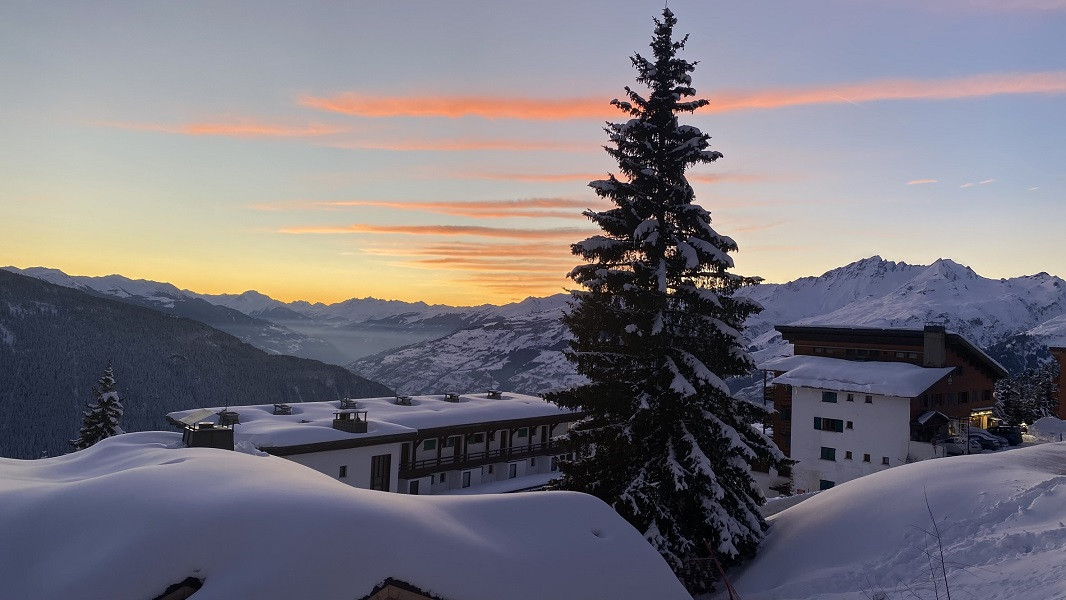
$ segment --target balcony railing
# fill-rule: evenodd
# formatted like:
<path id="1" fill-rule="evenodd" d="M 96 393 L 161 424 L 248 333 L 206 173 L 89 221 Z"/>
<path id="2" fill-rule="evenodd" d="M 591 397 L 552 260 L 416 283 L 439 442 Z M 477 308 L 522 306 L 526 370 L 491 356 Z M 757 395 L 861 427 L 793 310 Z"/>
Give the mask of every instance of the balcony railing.
<path id="1" fill-rule="evenodd" d="M 557 453 L 563 453 L 567 451 L 563 444 L 557 441 L 550 441 L 544 443 L 514 446 L 509 448 L 466 453 L 456 456 L 443 456 L 436 458 L 405 462 L 400 464 L 400 477 L 406 479 L 425 475 L 434 472 L 445 470 L 479 467 L 486 464 L 520 459 Z"/>

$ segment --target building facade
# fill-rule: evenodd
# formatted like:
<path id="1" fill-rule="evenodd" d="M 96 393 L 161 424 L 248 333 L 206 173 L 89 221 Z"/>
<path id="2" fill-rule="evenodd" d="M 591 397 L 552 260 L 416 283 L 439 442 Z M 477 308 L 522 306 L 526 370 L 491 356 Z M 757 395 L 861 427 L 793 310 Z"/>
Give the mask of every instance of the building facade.
<path id="1" fill-rule="evenodd" d="M 227 408 L 229 413 L 237 413 L 233 436 L 238 449 L 253 449 L 294 461 L 355 487 L 416 495 L 514 491 L 542 486 L 558 473 L 558 463 L 569 453 L 559 439 L 582 414 L 566 410 L 537 397 L 493 391 L 486 394 L 445 395 L 365 399 L 292 404 L 279 410 L 279 405 L 253 405 Z M 203 409 L 170 413 L 167 420 L 178 426 L 191 426 L 190 417 L 210 429 L 219 409 Z"/>
<path id="2" fill-rule="evenodd" d="M 793 346 L 795 354 L 760 365 L 767 373 L 766 397 L 775 403 L 773 439 L 793 461 L 793 487 L 798 491 L 820 490 L 883 469 L 932 456 L 931 439 L 944 423 L 955 422 L 988 427 L 994 400 L 992 394 L 997 379 L 1007 376 L 1004 369 L 969 341 L 938 326 L 928 326 L 921 330 L 782 326 L 777 328 Z"/>

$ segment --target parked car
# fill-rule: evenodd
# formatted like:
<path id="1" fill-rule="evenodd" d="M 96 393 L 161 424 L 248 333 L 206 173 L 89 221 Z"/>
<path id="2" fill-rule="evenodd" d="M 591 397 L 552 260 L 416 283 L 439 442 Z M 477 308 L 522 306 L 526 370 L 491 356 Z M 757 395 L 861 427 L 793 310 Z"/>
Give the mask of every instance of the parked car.
<path id="1" fill-rule="evenodd" d="M 1022 429 L 1018 426 L 999 425 L 999 426 L 990 427 L 988 430 L 989 433 L 1002 437 L 1012 446 L 1016 446 L 1022 444 Z"/>
<path id="2" fill-rule="evenodd" d="M 944 448 L 947 455 L 977 454 L 982 452 L 982 447 L 978 439 L 972 438 L 968 441 L 969 451 L 967 453 L 967 443 L 966 439 L 960 436 L 943 436 L 934 439 L 934 444 Z"/>
<path id="3" fill-rule="evenodd" d="M 1008 440 L 1000 436 L 995 435 L 981 428 L 973 427 L 969 427 L 969 435 L 970 439 L 977 439 L 984 450 L 999 450 L 1008 446 Z"/>

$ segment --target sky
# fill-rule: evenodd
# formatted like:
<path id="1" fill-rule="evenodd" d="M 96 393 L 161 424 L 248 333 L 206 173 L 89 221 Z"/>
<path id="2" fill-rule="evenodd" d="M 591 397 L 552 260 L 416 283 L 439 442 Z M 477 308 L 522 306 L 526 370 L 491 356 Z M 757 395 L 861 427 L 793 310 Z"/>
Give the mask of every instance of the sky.
<path id="1" fill-rule="evenodd" d="M 118 274 L 167 282 L 202 293 L 238 293 L 252 288 L 281 300 L 335 301 L 363 296 L 464 305 L 507 302 L 569 290 L 566 273 L 578 263 L 568 246 L 597 232 L 581 211 L 607 207 L 586 184 L 618 170 L 604 151 L 604 122 L 623 118 L 608 102 L 636 84 L 630 56 L 648 49 L 660 1 L 192 2 L 4 2 L 0 18 L 0 265 L 53 267 L 74 275 Z M 920 265 L 948 257 L 989 278 L 1046 272 L 1066 277 L 1066 149 L 1066 0 L 850 0 L 739 2 L 672 0 L 678 33 L 691 35 L 681 57 L 698 62 L 692 85 L 711 105 L 681 120 L 705 131 L 725 158 L 688 171 L 699 204 L 711 211 L 715 230 L 738 241 L 734 272 L 776 283 L 809 276 L 873 255 Z"/>

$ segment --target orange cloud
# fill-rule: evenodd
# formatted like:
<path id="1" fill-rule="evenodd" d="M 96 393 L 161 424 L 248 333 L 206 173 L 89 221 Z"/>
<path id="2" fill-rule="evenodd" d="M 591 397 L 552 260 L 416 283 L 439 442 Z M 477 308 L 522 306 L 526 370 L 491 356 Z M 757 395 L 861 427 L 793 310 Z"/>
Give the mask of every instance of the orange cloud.
<path id="1" fill-rule="evenodd" d="M 754 182 L 763 181 L 767 179 L 766 177 L 753 174 L 737 173 L 705 174 L 699 173 L 686 174 L 687 180 L 703 183 L 716 183 L 725 181 Z"/>
<path id="2" fill-rule="evenodd" d="M 518 258 L 524 260 L 539 260 L 543 258 L 556 258 L 565 256 L 572 260 L 577 261 L 571 255 L 568 243 L 562 242 L 557 243 L 513 244 L 462 242 L 448 242 L 439 244 L 432 244 L 419 247 L 413 247 L 409 245 L 388 247 L 364 248 L 364 253 L 386 256 L 419 257 L 425 256 L 440 257 L 473 258 L 493 257 L 499 259 Z"/>
<path id="3" fill-rule="evenodd" d="M 581 236 L 588 236 L 591 230 L 574 228 L 532 229 L 500 228 L 477 226 L 455 225 L 387 225 L 354 224 L 346 226 L 310 226 L 281 228 L 278 232 L 292 234 L 350 234 L 355 233 L 421 235 L 456 236 L 473 236 L 516 239 L 572 239 L 577 240 Z"/>
<path id="4" fill-rule="evenodd" d="M 370 140 L 332 143 L 327 146 L 344 149 L 363 150 L 381 150 L 405 152 L 410 151 L 548 151 L 585 152 L 598 150 L 598 146 L 592 145 L 557 142 L 547 142 L 523 140 L 452 139 L 454 140 L 423 140 L 377 141 Z"/>
<path id="5" fill-rule="evenodd" d="M 1066 94 L 1066 71 L 984 74 L 942 79 L 886 79 L 864 82 L 792 88 L 723 92 L 706 96 L 711 103 L 697 111 L 703 113 L 717 113 L 742 110 L 771 109 L 803 105 L 851 103 L 890 100 L 942 100 L 1010 94 Z M 542 99 L 511 97 L 436 97 L 423 95 L 408 97 L 375 96 L 366 94 L 346 93 L 331 98 L 305 97 L 299 101 L 305 106 L 325 111 L 372 118 L 389 117 L 433 117 L 456 118 L 474 116 L 489 119 L 552 120 L 617 118 L 620 113 L 601 98 Z"/>
<path id="6" fill-rule="evenodd" d="M 325 202 L 318 202 L 316 206 L 328 208 L 359 207 L 379 207 L 413 211 L 420 211 L 480 218 L 508 218 L 512 217 L 557 218 L 584 218 L 580 211 L 592 205 L 599 205 L 603 202 L 579 200 L 566 198 L 529 198 L 525 199 L 489 201 L 415 202 L 358 200 Z M 573 209 L 568 211 L 554 210 L 560 208 Z"/>
<path id="7" fill-rule="evenodd" d="M 513 181 L 538 182 L 551 182 L 582 181 L 587 182 L 593 180 L 605 179 L 607 174 L 601 173 L 507 173 L 469 172 L 455 173 L 455 178 L 481 179 Z"/>
<path id="8" fill-rule="evenodd" d="M 244 138 L 265 137 L 306 137 L 330 135 L 350 131 L 349 128 L 312 123 L 304 126 L 293 126 L 266 124 L 243 120 L 233 123 L 196 123 L 180 125 L 170 125 L 146 123 L 116 122 L 101 122 L 96 124 L 101 126 L 140 131 L 147 131 L 196 136 L 219 136 Z"/>
<path id="9" fill-rule="evenodd" d="M 489 119 L 552 120 L 590 118 L 603 118 L 614 113 L 615 109 L 601 98 L 557 99 L 470 97 L 436 97 L 428 96 L 406 97 L 391 97 L 352 93 L 345 93 L 329 98 L 306 96 L 300 99 L 300 104 L 320 110 L 364 117 L 436 117 L 457 118 L 473 116 Z"/>
<path id="10" fill-rule="evenodd" d="M 934 183 L 938 183 L 938 180 L 934 179 L 919 179 L 917 180 L 912 180 L 907 182 L 906 185 L 916 185 Z"/>
<path id="11" fill-rule="evenodd" d="M 710 104 L 699 111 L 713 113 L 753 109 L 770 109 L 801 105 L 849 103 L 888 100 L 942 100 L 1010 94 L 1066 94 L 1066 71 L 1029 73 L 984 74 L 936 80 L 890 79 L 840 85 L 744 92 L 720 93 L 708 97 Z"/>

